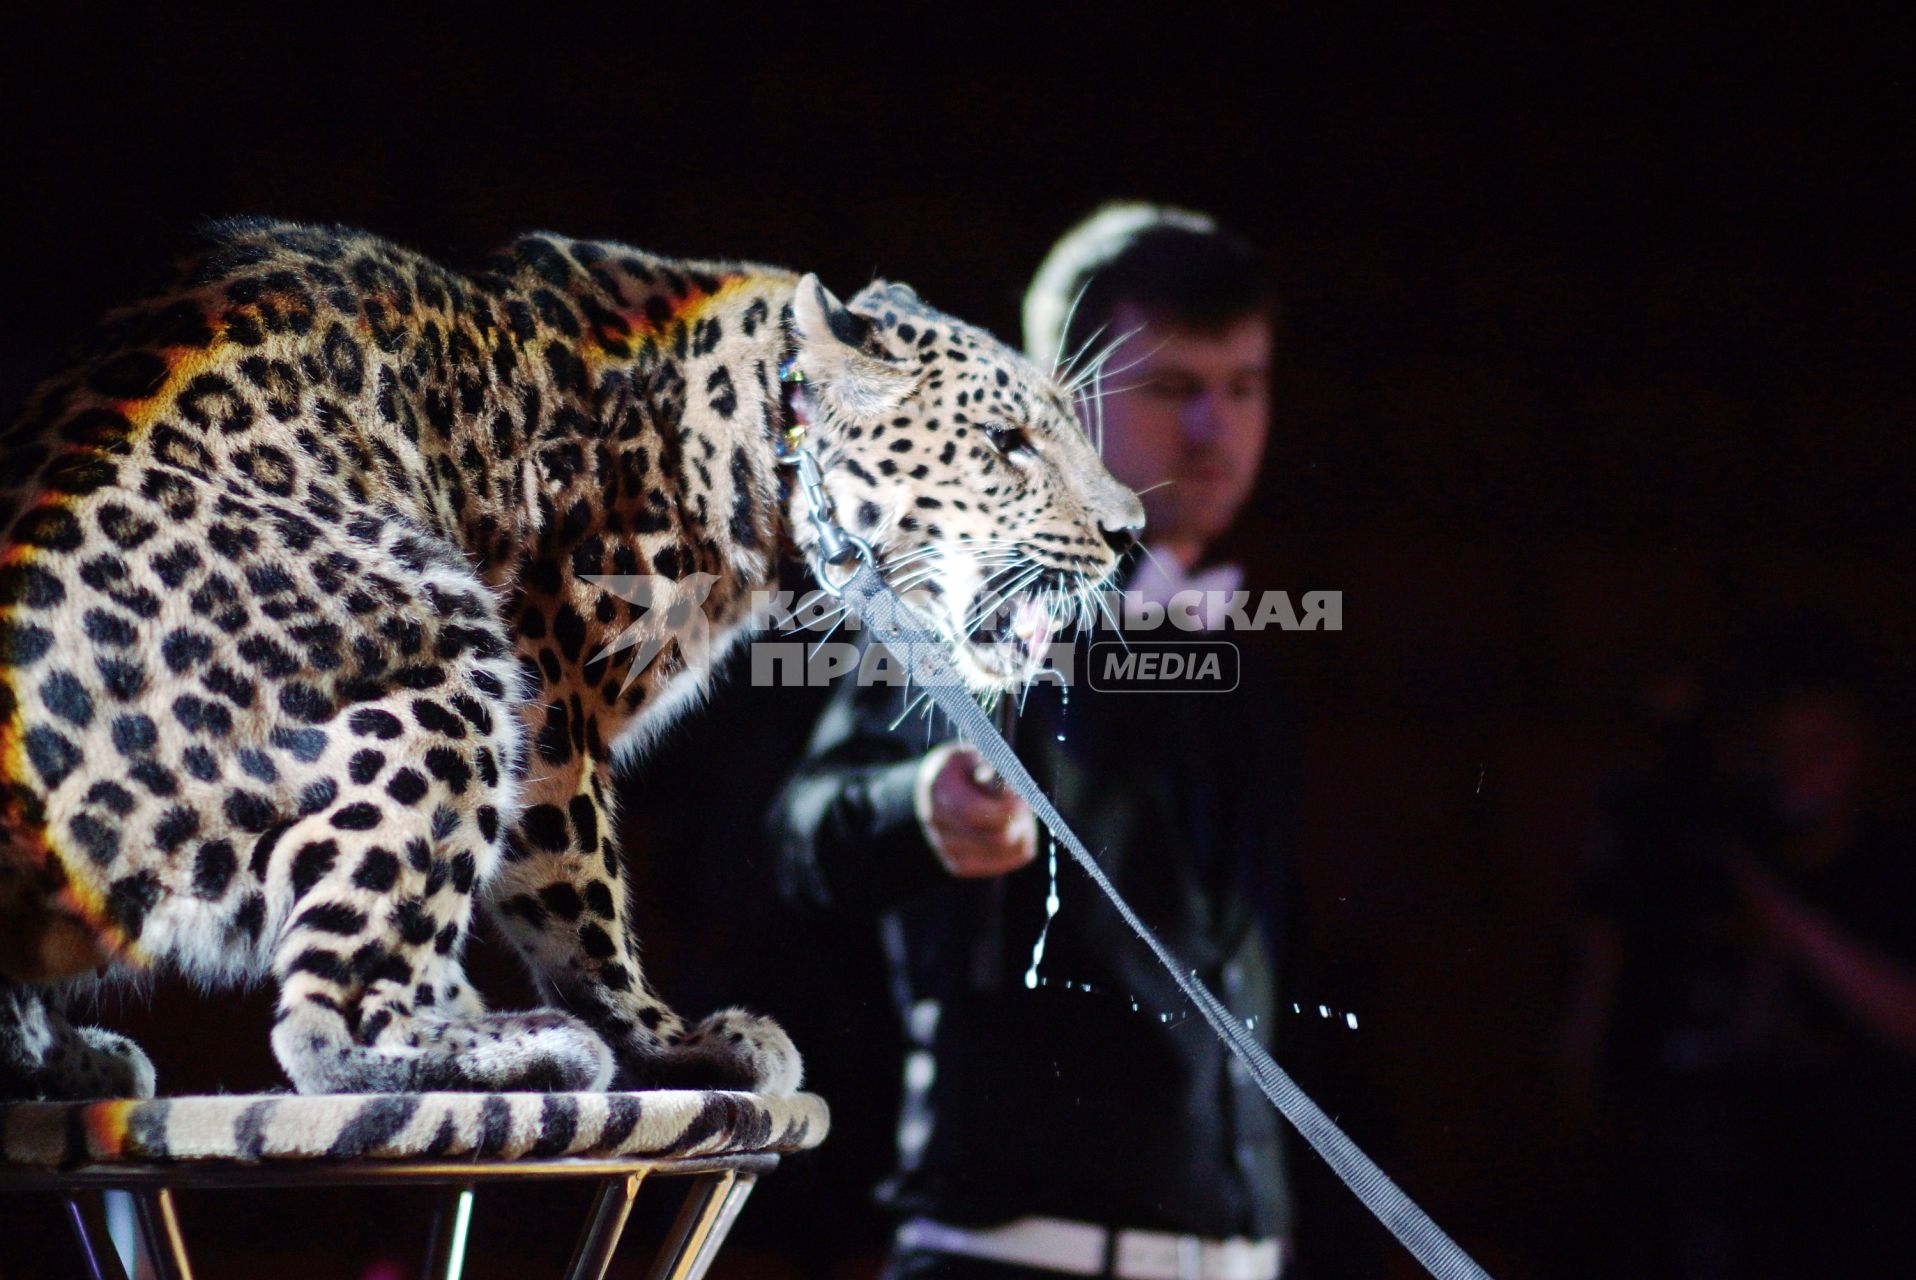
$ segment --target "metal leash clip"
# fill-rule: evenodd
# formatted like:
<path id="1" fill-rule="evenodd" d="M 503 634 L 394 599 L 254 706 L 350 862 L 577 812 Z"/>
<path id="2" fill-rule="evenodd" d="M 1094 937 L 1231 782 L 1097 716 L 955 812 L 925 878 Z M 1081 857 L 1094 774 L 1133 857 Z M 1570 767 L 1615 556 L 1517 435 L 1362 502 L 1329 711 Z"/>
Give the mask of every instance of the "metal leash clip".
<path id="1" fill-rule="evenodd" d="M 857 570 L 859 560 L 876 568 L 875 552 L 867 541 L 843 528 L 832 518 L 830 499 L 823 487 L 821 469 L 814 454 L 803 443 L 803 427 L 797 427 L 780 434 L 777 444 L 777 461 L 781 466 L 795 466 L 810 509 L 810 518 L 817 535 L 817 563 L 812 567 L 822 590 L 837 599 Z M 834 584 L 825 567 L 852 561 L 852 572 Z"/>

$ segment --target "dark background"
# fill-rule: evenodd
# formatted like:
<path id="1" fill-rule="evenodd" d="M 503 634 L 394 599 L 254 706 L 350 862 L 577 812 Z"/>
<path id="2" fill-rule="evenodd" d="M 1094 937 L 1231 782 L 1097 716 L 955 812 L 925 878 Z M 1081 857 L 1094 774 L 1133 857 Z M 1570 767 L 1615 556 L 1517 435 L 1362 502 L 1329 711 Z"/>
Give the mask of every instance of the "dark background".
<path id="1" fill-rule="evenodd" d="M 1570 1117 L 1548 1071 L 1567 970 L 1569 907 L 1595 784 L 1644 742 L 1632 701 L 1655 675 L 1707 655 L 1749 619 L 1811 605 L 1848 619 L 1883 670 L 1884 799 L 1910 774 L 1911 574 L 1912 98 L 1902 21 L 1805 5 L 1764 16 L 1388 16 L 1329 6 L 1262 25 L 1211 14 L 1139 24 L 1106 7 L 1061 17 L 901 6 L 836 25 L 805 5 L 707 29 L 668 23 L 638 4 L 599 14 L 551 4 L 505 16 L 469 6 L 433 21 L 386 8 L 279 17 L 128 5 L 9 23 L 0 86 L 0 390 L 13 405 L 95 313 L 130 296 L 200 218 L 246 211 L 363 225 L 459 264 L 529 227 L 623 239 L 666 253 L 757 258 L 813 270 L 843 294 L 877 272 L 908 281 L 934 303 L 1010 336 L 1023 283 L 1058 230 L 1106 197 L 1139 195 L 1209 209 L 1268 251 L 1285 313 L 1273 451 L 1243 552 L 1253 587 L 1344 591 L 1344 631 L 1283 638 L 1309 761 L 1302 866 L 1326 986 L 1294 997 L 1359 1014 L 1357 1031 L 1308 1017 L 1279 1032 L 1332 1065 L 1324 1100 L 1432 1213 L 1497 1274 L 1579 1274 L 1621 1191 L 1608 1128 Z M 667 996 L 694 1004 L 733 971 L 749 996 L 774 990 L 804 926 L 767 920 L 765 856 L 744 801 L 768 795 L 809 709 L 804 698 L 735 689 L 633 798 L 659 884 L 735 886 L 741 913 L 649 902 Z M 746 1214 L 735 1265 L 758 1274 L 857 1274 L 876 1229 L 853 1191 L 887 1141 L 883 1082 L 813 1053 L 840 1121 L 833 1152 L 789 1163 Z M 185 1203 L 210 1276 L 354 1269 L 424 1238 L 418 1201 L 225 1197 Z M 150 1042 L 169 1089 L 271 1085 L 259 996 L 200 998 L 164 987 L 107 1002 L 112 1019 Z M 556 1264 L 581 1206 L 543 1191 L 511 1207 L 482 1199 L 478 1276 Z M 798 1008 L 762 1003 L 805 1035 L 882 1046 L 882 991 L 854 945 Z M 60 1274 L 51 1204 L 0 1204 L 0 1274 Z M 718 827 L 674 783 L 730 762 L 747 775 Z M 1408 1275 L 1388 1248 L 1352 1252 Z M 1328 1209 L 1337 1232 L 1377 1231 Z"/>

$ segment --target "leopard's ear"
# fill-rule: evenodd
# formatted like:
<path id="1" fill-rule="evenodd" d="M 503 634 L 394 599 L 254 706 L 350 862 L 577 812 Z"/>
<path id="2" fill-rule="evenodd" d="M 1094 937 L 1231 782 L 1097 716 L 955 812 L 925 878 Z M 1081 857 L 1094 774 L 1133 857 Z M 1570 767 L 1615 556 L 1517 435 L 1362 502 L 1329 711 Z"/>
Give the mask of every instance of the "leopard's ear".
<path id="1" fill-rule="evenodd" d="M 843 417 L 862 422 L 880 418 L 895 411 L 916 386 L 917 373 L 878 354 L 869 320 L 850 310 L 811 273 L 799 280 L 793 299 L 793 327 L 797 341 L 796 364 L 815 400 L 822 399 Z"/>
<path id="2" fill-rule="evenodd" d="M 879 279 L 870 283 L 850 300 L 849 307 L 855 313 L 876 316 L 889 312 L 923 315 L 933 314 L 933 309 L 926 304 L 909 284 Z"/>

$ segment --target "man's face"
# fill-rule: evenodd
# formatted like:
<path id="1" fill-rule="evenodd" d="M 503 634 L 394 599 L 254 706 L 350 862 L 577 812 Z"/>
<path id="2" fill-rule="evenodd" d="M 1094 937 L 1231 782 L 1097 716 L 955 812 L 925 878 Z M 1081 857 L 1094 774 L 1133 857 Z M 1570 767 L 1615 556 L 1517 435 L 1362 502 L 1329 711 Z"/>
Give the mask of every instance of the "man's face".
<path id="1" fill-rule="evenodd" d="M 1195 331 L 1160 320 L 1127 302 L 1115 307 L 1107 333 L 1131 334 L 1106 362 L 1106 384 L 1115 389 L 1103 399 L 1103 460 L 1116 479 L 1140 493 L 1147 514 L 1146 541 L 1199 551 L 1231 524 L 1252 489 L 1268 433 L 1271 324 L 1263 315 L 1249 315 L 1216 332 Z"/>

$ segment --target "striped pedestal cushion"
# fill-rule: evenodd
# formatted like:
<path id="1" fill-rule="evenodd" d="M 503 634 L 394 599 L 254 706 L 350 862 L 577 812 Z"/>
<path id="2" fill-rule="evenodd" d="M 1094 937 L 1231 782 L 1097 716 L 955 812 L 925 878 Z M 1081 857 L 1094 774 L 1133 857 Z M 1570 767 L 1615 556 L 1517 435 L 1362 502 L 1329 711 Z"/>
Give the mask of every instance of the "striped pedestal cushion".
<path id="1" fill-rule="evenodd" d="M 63 1166 L 94 1163 L 229 1160 L 465 1158 L 503 1160 L 587 1156 L 700 1157 L 752 1152 L 788 1152 L 816 1147 L 829 1131 L 829 1112 L 822 1098 L 807 1093 L 779 1098 L 733 1091 L 666 1091 L 622 1093 L 449 1093 L 309 1096 L 291 1094 L 186 1096 L 148 1100 L 0 1103 L 0 1161 L 16 1165 Z"/>

